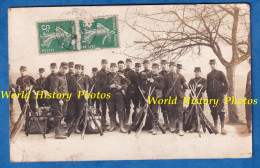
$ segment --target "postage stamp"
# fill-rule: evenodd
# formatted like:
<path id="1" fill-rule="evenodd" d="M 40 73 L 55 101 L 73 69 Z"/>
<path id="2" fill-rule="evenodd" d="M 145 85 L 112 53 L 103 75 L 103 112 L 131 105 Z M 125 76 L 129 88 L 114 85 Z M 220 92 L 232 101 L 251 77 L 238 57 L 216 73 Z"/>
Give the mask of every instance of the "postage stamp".
<path id="1" fill-rule="evenodd" d="M 105 16 L 103 17 L 92 18 L 88 18 L 80 19 L 76 18 L 72 20 L 55 21 L 45 22 L 39 22 L 37 23 L 39 42 L 39 53 L 42 54 L 54 53 L 65 52 L 77 51 L 82 50 L 89 50 L 101 48 L 119 48 L 118 37 L 118 25 L 116 16 Z"/>

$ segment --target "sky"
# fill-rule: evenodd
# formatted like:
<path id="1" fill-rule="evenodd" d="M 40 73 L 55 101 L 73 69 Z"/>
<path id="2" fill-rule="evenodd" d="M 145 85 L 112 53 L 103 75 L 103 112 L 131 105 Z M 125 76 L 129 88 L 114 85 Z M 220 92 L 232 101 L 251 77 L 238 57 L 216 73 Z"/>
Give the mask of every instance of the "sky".
<path id="1" fill-rule="evenodd" d="M 139 38 L 140 35 L 127 26 L 124 22 L 125 14 L 128 7 L 126 6 L 95 6 L 87 7 L 54 7 L 46 8 L 48 7 L 32 8 L 13 8 L 9 10 L 8 21 L 8 34 L 9 40 L 8 44 L 9 50 L 9 62 L 11 66 L 11 74 L 19 73 L 19 67 L 22 65 L 27 66 L 28 74 L 37 74 L 39 68 L 45 68 L 47 74 L 50 74 L 49 66 L 51 62 L 56 62 L 56 63 L 73 61 L 84 65 L 86 69 L 86 74 L 91 74 L 91 67 L 98 67 L 100 70 L 100 63 L 102 59 L 107 59 L 109 63 L 113 62 L 117 62 L 120 60 L 124 60 L 128 57 L 119 53 L 125 50 L 127 44 L 131 44 L 135 39 Z M 82 51 L 51 54 L 45 54 L 43 55 L 38 52 L 39 47 L 37 27 L 37 22 L 42 21 L 47 21 L 61 19 L 69 19 L 77 17 L 91 17 L 104 16 L 106 15 L 117 15 L 118 17 L 119 41 L 120 47 L 112 49 L 105 49 Z M 204 48 L 201 53 L 201 57 L 192 60 L 189 54 L 185 55 L 177 61 L 183 64 L 184 69 L 182 74 L 192 74 L 195 66 L 200 66 L 204 77 L 211 70 L 208 63 L 210 59 L 217 59 L 213 52 L 210 49 Z M 237 66 L 236 75 L 245 76 L 250 69 L 250 65 L 245 61 Z M 130 9 L 141 8 L 150 11 L 160 8 L 160 6 L 131 6 Z M 227 56 L 231 54 L 231 50 L 227 47 L 223 47 L 222 50 L 223 54 Z M 219 63 L 217 68 L 225 72 L 225 68 Z M 84 11 L 83 14 L 78 14 L 81 12 L 71 14 L 71 11 Z M 133 53 L 127 53 L 130 55 Z"/>

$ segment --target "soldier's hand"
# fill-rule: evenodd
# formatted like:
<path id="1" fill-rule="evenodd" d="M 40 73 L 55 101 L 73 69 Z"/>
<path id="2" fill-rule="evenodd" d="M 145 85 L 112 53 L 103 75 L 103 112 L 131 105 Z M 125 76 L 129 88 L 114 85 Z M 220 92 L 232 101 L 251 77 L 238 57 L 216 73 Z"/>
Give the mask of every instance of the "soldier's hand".
<path id="1" fill-rule="evenodd" d="M 111 86 L 110 84 L 110 88 L 116 88 L 116 84 L 112 84 Z"/>
<path id="2" fill-rule="evenodd" d="M 155 82 L 154 81 L 154 79 L 152 78 L 148 78 L 148 81 L 151 83 Z"/>
<path id="3" fill-rule="evenodd" d="M 61 99 L 59 102 L 60 107 L 61 105 L 62 107 L 64 103 Z"/>
<path id="4" fill-rule="evenodd" d="M 31 88 L 29 86 L 26 86 L 26 91 L 27 91 Z"/>
<path id="5" fill-rule="evenodd" d="M 145 91 L 145 90 L 141 90 L 141 91 L 144 95 Z"/>
<path id="6" fill-rule="evenodd" d="M 118 90 L 120 90 L 122 87 L 119 85 L 117 85 L 116 88 Z"/>

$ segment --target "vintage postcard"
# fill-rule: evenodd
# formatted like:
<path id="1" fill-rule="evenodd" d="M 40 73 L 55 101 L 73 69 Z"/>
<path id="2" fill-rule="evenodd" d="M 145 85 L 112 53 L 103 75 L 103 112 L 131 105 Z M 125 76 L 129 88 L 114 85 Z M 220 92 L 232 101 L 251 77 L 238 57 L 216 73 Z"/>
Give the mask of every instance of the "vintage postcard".
<path id="1" fill-rule="evenodd" d="M 10 99 L 10 162 L 82 161 L 125 160 L 183 159 L 220 158 L 252 158 L 252 107 L 259 102 L 251 96 L 250 6 L 246 4 L 195 4 L 178 5 L 165 5 L 100 6 L 44 7 L 9 8 L 8 13 L 9 87 L 9 91 L 1 92 L 1 97 Z"/>

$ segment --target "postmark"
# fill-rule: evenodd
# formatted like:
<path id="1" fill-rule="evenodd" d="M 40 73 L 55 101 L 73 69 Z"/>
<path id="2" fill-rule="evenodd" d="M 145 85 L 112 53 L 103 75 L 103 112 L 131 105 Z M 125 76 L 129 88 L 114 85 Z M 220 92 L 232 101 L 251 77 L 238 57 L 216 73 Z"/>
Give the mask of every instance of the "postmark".
<path id="1" fill-rule="evenodd" d="M 39 53 L 42 54 L 78 51 L 83 50 L 88 50 L 110 48 L 119 48 L 118 37 L 118 27 L 117 16 L 103 16 L 101 17 L 91 17 L 77 18 L 65 20 L 50 21 L 38 22 L 37 25 L 39 41 Z"/>

